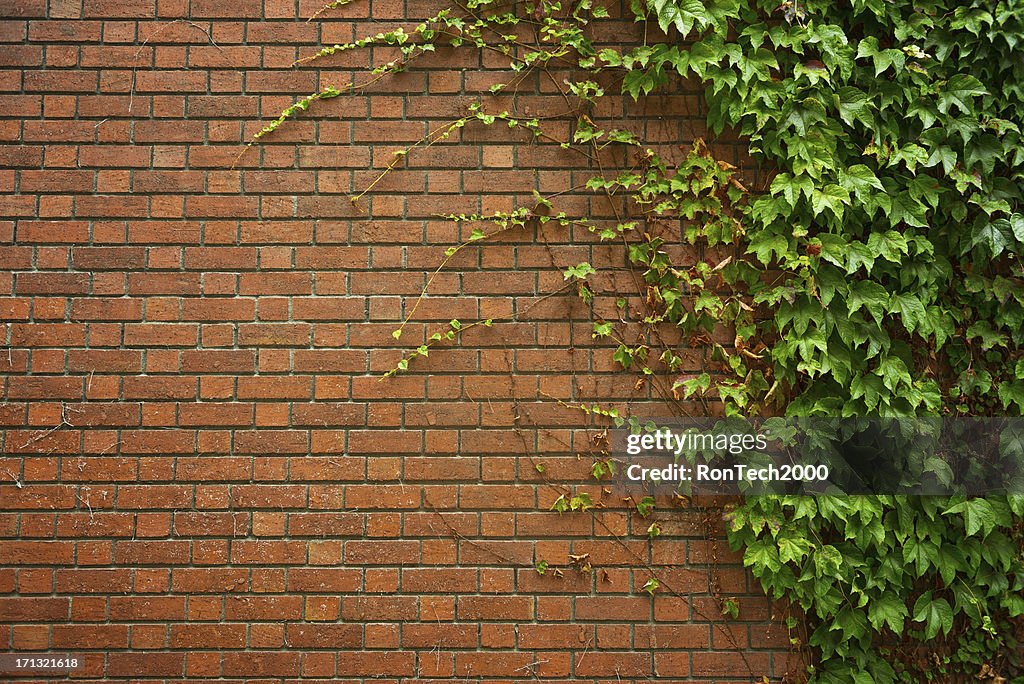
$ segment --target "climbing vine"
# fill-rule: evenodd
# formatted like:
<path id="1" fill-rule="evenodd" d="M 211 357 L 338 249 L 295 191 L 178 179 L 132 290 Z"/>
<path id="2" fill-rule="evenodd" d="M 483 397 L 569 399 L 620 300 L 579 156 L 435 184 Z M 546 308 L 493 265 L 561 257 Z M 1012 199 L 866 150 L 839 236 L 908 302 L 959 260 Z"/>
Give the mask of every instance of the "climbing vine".
<path id="1" fill-rule="evenodd" d="M 575 152 L 597 169 L 585 189 L 623 209 L 612 222 L 560 212 L 557 197 L 535 194 L 533 204 L 495 215 L 451 215 L 450 220 L 473 225 L 468 240 L 448 250 L 438 270 L 469 245 L 524 226 L 546 224 L 590 231 L 605 243 L 622 246 L 636 290 L 618 294 L 615 320 L 594 316 L 593 337 L 611 344 L 614 361 L 670 404 L 697 400 L 733 415 L 783 414 L 805 416 L 1018 415 L 1024 411 L 1024 195 L 1024 59 L 1024 5 L 1008 0 L 786 0 L 631 0 L 628 11 L 647 28 L 641 46 L 595 46 L 589 30 L 610 13 L 594 0 L 541 0 L 525 3 L 468 0 L 411 27 L 322 48 L 303 63 L 374 45 L 397 48 L 397 57 L 375 68 L 368 83 L 332 84 L 298 101 L 256 135 L 258 140 L 322 100 L 355 91 L 378 78 L 410 68 L 440 44 L 500 54 L 509 61 L 514 81 L 492 87 L 493 95 L 511 91 L 531 73 L 550 79 L 563 95 L 565 110 L 529 116 L 493 107 L 486 95 L 458 118 L 397 154 L 384 175 L 419 151 L 474 125 L 519 128 Z M 806 674 L 815 682 L 951 681 L 965 676 L 998 681 L 1024 677 L 1020 628 L 1024 607 L 1024 501 L 1019 497 L 792 497 L 750 497 L 728 513 L 730 541 L 770 595 L 800 607 L 807 617 L 806 644 L 815 654 Z M 602 130 L 590 115 L 607 90 L 618 89 L 637 100 L 676 87 L 680 78 L 697 79 L 704 89 L 709 128 L 739 133 L 769 178 L 753 187 L 698 140 L 679 164 L 669 164 L 632 130 Z M 391 376 L 476 324 L 455 320 L 397 363 Z M 594 265 L 565 263 L 565 283 L 588 305 L 595 299 Z M 554 511 L 586 511 L 594 505 L 589 496 L 566 494 L 555 501 Z M 680 351 L 691 347 L 707 351 L 702 372 L 689 373 Z M 544 123 L 559 117 L 573 120 L 569 139 L 558 139 Z M 614 170 L 599 165 L 610 149 L 626 161 Z M 673 261 L 679 242 L 693 248 L 691 263 Z M 554 65 L 575 75 L 561 84 L 550 72 Z M 628 419 L 606 409 L 602 414 L 619 424 Z M 654 594 L 659 584 L 653 577 L 643 589 Z M 414 303 L 395 338 L 415 313 Z"/>

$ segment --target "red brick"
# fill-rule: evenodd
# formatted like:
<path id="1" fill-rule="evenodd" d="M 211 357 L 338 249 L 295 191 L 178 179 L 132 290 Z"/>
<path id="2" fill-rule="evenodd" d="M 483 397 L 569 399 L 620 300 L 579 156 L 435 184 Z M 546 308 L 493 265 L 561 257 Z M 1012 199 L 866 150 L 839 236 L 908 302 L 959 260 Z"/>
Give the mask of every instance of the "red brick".
<path id="1" fill-rule="evenodd" d="M 461 596 L 458 600 L 458 618 L 463 620 L 493 621 L 497 620 L 504 621 L 510 620 L 521 621 L 530 621 L 533 617 L 533 603 L 531 598 L 526 596 L 505 596 L 497 597 L 475 596 Z"/>
<path id="2" fill-rule="evenodd" d="M 0 597 L 0 614 L 5 615 L 5 620 L 13 622 L 58 622 L 67 620 L 69 615 L 70 599 L 65 597 L 59 598 L 50 598 L 42 597 L 36 598 Z"/>
<path id="3" fill-rule="evenodd" d="M 254 323 L 239 325 L 238 334 L 239 345 L 246 346 L 283 346 L 306 347 L 310 344 L 311 336 L 311 327 L 307 324 L 286 324 Z"/>
<path id="4" fill-rule="evenodd" d="M 172 572 L 172 583 L 171 588 L 173 592 L 196 593 L 221 593 L 237 591 L 244 591 L 248 585 L 248 571 L 243 568 L 204 568 L 200 569 L 184 568 L 175 568 Z M 217 602 L 219 607 L 221 601 L 218 597 Z M 217 618 L 220 613 L 218 608 Z"/>
<path id="5" fill-rule="evenodd" d="M 404 651 L 392 651 L 387 653 L 387 657 L 382 657 L 379 652 L 367 651 L 338 651 L 338 658 L 339 665 L 338 670 L 339 676 L 359 677 L 409 677 L 413 675 L 415 670 L 415 653 Z"/>
<path id="6" fill-rule="evenodd" d="M 141 673 L 151 673 L 155 676 L 162 677 L 171 677 L 182 676 L 184 657 L 182 653 L 155 653 L 112 653 L 108 655 L 107 673 L 113 677 L 130 677 L 137 676 Z"/>
<path id="7" fill-rule="evenodd" d="M 52 323 L 34 323 L 30 324 L 14 324 L 10 326 L 11 344 L 15 346 L 30 347 L 80 347 L 85 345 L 86 329 L 84 325 L 76 324 Z"/>
<path id="8" fill-rule="evenodd" d="M 66 542 L 36 541 L 19 541 L 1 540 L 0 545 L 0 553 L 7 564 L 16 565 L 37 565 L 41 564 L 56 565 L 68 565 L 72 563 L 73 553 L 73 545 Z"/>
<path id="9" fill-rule="evenodd" d="M 159 324 L 145 323 L 130 323 L 125 325 L 124 332 L 124 342 L 126 346 L 139 347 L 176 347 L 195 346 L 198 341 L 198 326 L 194 324 L 183 324 L 163 323 Z"/>
<path id="10" fill-rule="evenodd" d="M 242 624 L 175 624 L 170 627 L 170 644 L 171 648 L 204 649 L 221 649 L 240 648 L 244 647 L 246 638 L 246 626 Z"/>
<path id="11" fill-rule="evenodd" d="M 345 546 L 345 560 L 346 564 L 363 565 L 390 565 L 413 564 L 417 563 L 419 559 L 419 543 L 414 541 L 348 541 Z"/>
<path id="12" fill-rule="evenodd" d="M 230 621 L 240 621 L 271 620 L 276 621 L 295 620 L 301 618 L 303 606 L 302 597 L 292 596 L 228 596 L 225 601 L 225 618 Z"/>
<path id="13" fill-rule="evenodd" d="M 100 625 L 96 624 L 88 625 L 78 624 L 76 625 L 54 625 L 51 639 L 53 648 L 74 649 L 92 648 L 111 649 L 122 649 L 128 647 L 128 625 Z"/>

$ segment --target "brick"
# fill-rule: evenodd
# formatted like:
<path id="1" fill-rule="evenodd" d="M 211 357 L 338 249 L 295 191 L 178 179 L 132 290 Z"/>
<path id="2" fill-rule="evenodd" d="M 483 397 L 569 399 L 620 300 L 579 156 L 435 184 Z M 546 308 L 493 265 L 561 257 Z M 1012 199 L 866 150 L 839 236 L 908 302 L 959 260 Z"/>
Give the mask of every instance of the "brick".
<path id="1" fill-rule="evenodd" d="M 139 18 L 155 15 L 155 0 L 127 0 L 123 3 L 119 0 L 84 0 L 83 9 L 83 18 Z"/>
<path id="2" fill-rule="evenodd" d="M 417 563 L 419 559 L 419 543 L 412 541 L 348 541 L 345 546 L 344 554 L 346 563 L 358 565 L 378 565 L 411 564 Z"/>
<path id="3" fill-rule="evenodd" d="M 85 325 L 57 323 L 52 324 L 42 323 L 33 323 L 31 324 L 14 324 L 10 326 L 11 343 L 13 346 L 30 347 L 80 347 L 85 345 L 86 331 Z"/>
<path id="4" fill-rule="evenodd" d="M 254 323 L 238 325 L 238 344 L 244 346 L 259 346 L 308 347 L 311 340 L 311 327 L 307 324 L 285 324 Z"/>
<path id="5" fill-rule="evenodd" d="M 107 673 L 111 676 L 129 677 L 136 676 L 140 672 L 152 673 L 156 676 L 163 677 L 172 677 L 179 676 L 183 673 L 184 657 L 182 653 L 113 653 L 108 655 Z"/>
<path id="6" fill-rule="evenodd" d="M 176 593 L 220 593 L 245 590 L 248 585 L 248 570 L 240 568 L 204 568 L 200 569 L 182 568 L 175 568 L 172 572 L 172 579 L 171 590 Z M 218 605 L 222 602 L 218 598 Z"/>
<path id="7" fill-rule="evenodd" d="M 72 563 L 73 553 L 73 545 L 66 542 L 36 541 L 16 541 L 2 540 L 0 544 L 0 553 L 5 559 L 6 563 L 14 565 L 68 565 Z"/>
<path id="8" fill-rule="evenodd" d="M 461 593 L 472 593 L 476 591 L 477 585 L 477 575 L 476 570 L 469 568 L 438 569 L 430 568 L 410 568 L 403 570 L 401 577 L 403 591 L 418 593 L 444 593 L 448 594 Z"/>
<path id="9" fill-rule="evenodd" d="M 187 299 L 183 301 L 181 313 L 182 320 L 207 322 L 220 321 L 250 321 L 255 319 L 256 303 L 253 299 L 221 299 Z"/>
<path id="10" fill-rule="evenodd" d="M 416 596 L 360 596 L 356 597 L 345 597 L 342 604 L 342 619 L 346 621 L 367 621 L 374 622 L 386 620 L 411 621 L 418 617 L 418 602 Z"/>
<path id="11" fill-rule="evenodd" d="M 67 620 L 69 616 L 70 604 L 70 599 L 65 597 L 59 598 L 36 598 L 0 597 L 0 614 L 4 615 L 6 620 L 13 622 L 50 622 Z"/>
<path id="12" fill-rule="evenodd" d="M 238 453 L 272 453 L 276 454 L 293 453 L 307 453 L 309 437 L 307 432 L 296 430 L 277 430 L 273 431 L 261 430 L 251 430 L 235 432 L 235 448 Z"/>
<path id="13" fill-rule="evenodd" d="M 194 324 L 153 323 L 129 323 L 124 326 L 124 342 L 127 347 L 191 347 L 198 343 L 198 326 Z"/>
<path id="14" fill-rule="evenodd" d="M 310 399 L 312 392 L 312 379 L 308 377 L 298 376 L 294 377 L 245 377 L 239 378 L 238 389 L 238 399 Z"/>
<path id="15" fill-rule="evenodd" d="M 75 649 L 94 648 L 111 649 L 126 648 L 128 644 L 128 627 L 124 625 L 101 625 L 95 624 L 85 625 L 80 624 L 76 625 L 54 625 L 51 640 L 53 648 Z"/>
<path id="16" fill-rule="evenodd" d="M 170 644 L 171 648 L 204 649 L 221 649 L 240 648 L 244 647 L 246 639 L 246 624 L 175 624 L 170 626 Z"/>
<path id="17" fill-rule="evenodd" d="M 408 677 L 413 675 L 415 670 L 415 653 L 406 651 L 390 651 L 384 659 L 377 653 L 370 651 L 338 651 L 338 658 L 339 665 L 338 672 L 339 676 L 362 677 Z"/>
<path id="18" fill-rule="evenodd" d="M 252 424 L 254 412 L 252 404 L 234 403 L 205 402 L 201 404 L 181 404 L 179 408 L 179 425 L 184 426 L 247 426 Z"/>
<path id="19" fill-rule="evenodd" d="M 87 294 L 89 289 L 89 274 L 75 273 L 22 273 L 17 276 L 15 286 L 15 293 L 21 295 L 78 295 Z"/>
<path id="20" fill-rule="evenodd" d="M 529 596 L 507 596 L 497 597 L 475 596 L 460 596 L 457 602 L 459 619 L 464 620 L 492 621 L 497 620 L 519 620 L 528 621 L 533 618 L 533 603 Z"/>
<path id="21" fill-rule="evenodd" d="M 139 321 L 143 319 L 143 301 L 139 299 L 119 299 L 104 298 L 102 299 L 77 299 L 72 302 L 71 311 L 71 319 L 78 321 Z"/>
<path id="22" fill-rule="evenodd" d="M 244 508 L 300 508 L 306 506 L 306 488 L 298 485 L 240 485 L 233 488 L 232 493 L 232 499 L 235 505 Z"/>
<path id="23" fill-rule="evenodd" d="M 225 601 L 225 616 L 227 620 L 232 621 L 274 620 L 279 621 L 300 619 L 302 613 L 303 602 L 300 597 L 292 596 L 228 596 Z"/>
<path id="24" fill-rule="evenodd" d="M 587 621 L 601 621 L 605 620 L 624 621 L 646 620 L 650 614 L 650 600 L 640 596 L 628 598 L 608 597 L 581 597 L 576 601 L 575 612 L 576 619 Z"/>
<path id="25" fill-rule="evenodd" d="M 179 621 L 185 619 L 185 597 L 179 596 L 168 596 L 164 597 L 112 597 L 110 601 L 110 615 L 112 620 L 123 621 Z"/>
<path id="26" fill-rule="evenodd" d="M 358 648 L 362 646 L 362 627 L 355 624 L 333 624 L 319 625 L 298 623 L 286 625 L 287 642 L 295 647 L 304 649 L 323 648 Z"/>
<path id="27" fill-rule="evenodd" d="M 83 383 L 80 378 L 46 377 L 13 377 L 8 380 L 8 399 L 43 399 L 51 401 L 57 399 L 81 399 L 83 392 Z"/>

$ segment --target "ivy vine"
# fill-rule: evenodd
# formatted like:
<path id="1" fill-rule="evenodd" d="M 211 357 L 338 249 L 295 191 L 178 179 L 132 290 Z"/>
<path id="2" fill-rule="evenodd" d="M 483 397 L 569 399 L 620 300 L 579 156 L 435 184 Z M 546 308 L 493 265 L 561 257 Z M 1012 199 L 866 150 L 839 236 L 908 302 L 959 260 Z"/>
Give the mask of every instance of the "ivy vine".
<path id="1" fill-rule="evenodd" d="M 695 400 L 729 415 L 781 414 L 807 416 L 1020 415 L 1024 412 L 1024 194 L 1024 59 L 1024 4 L 1010 0 L 629 0 L 629 12 L 646 25 L 644 45 L 595 47 L 589 30 L 610 13 L 593 0 L 466 0 L 419 24 L 324 48 L 302 62 L 327 59 L 340 52 L 382 44 L 398 48 L 398 57 L 373 69 L 373 80 L 405 69 L 440 44 L 501 54 L 516 77 L 490 89 L 493 94 L 512 92 L 530 73 L 549 78 L 565 98 L 566 110 L 531 116 L 491 108 L 487 94 L 458 118 L 396 155 L 385 174 L 416 152 L 470 125 L 520 127 L 575 152 L 598 169 L 585 188 L 626 210 L 609 223 L 558 212 L 558 198 L 535 194 L 533 204 L 493 216 L 449 216 L 452 221 L 487 225 L 447 252 L 439 270 L 461 249 L 505 231 L 539 223 L 592 231 L 603 242 L 620 245 L 635 277 L 635 293 L 595 292 L 591 263 L 565 264 L 565 283 L 587 303 L 602 295 L 615 296 L 618 318 L 593 320 L 594 339 L 610 342 L 615 361 L 672 405 Z M 769 594 L 802 609 L 807 627 L 795 641 L 813 655 L 805 675 L 814 682 L 1024 681 L 1024 498 L 1010 497 L 772 497 L 750 497 L 727 513 L 730 541 Z M 769 179 L 749 188 L 738 169 L 714 158 L 700 140 L 677 165 L 661 159 L 634 130 L 602 130 L 591 116 L 595 103 L 615 88 L 639 100 L 693 78 L 703 86 L 710 131 L 739 133 Z M 321 100 L 360 89 L 354 83 L 333 85 L 299 100 L 256 135 L 258 140 Z M 485 321 L 451 323 L 400 361 L 388 375 L 409 371 L 411 361 Z M 595 506 L 588 496 L 567 493 L 554 502 L 553 511 L 585 511 Z M 561 141 L 546 130 L 547 119 L 571 117 L 571 138 Z M 681 351 L 696 347 L 706 351 L 703 370 L 690 373 Z M 599 167 L 607 147 L 629 159 L 620 169 Z M 671 257 L 680 242 L 693 248 L 694 263 L 678 264 Z M 587 410 L 624 425 L 616 409 Z M 549 71 L 554 65 L 575 75 L 561 83 Z M 599 460 L 598 480 L 615 466 Z M 642 589 L 654 594 L 659 582 L 654 578 Z"/>

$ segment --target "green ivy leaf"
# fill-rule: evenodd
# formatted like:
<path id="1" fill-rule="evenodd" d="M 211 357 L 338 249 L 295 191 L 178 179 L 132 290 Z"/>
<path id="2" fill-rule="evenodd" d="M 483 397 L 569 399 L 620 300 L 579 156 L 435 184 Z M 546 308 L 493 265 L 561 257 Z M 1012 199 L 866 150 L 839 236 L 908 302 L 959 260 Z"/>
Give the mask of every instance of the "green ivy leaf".
<path id="1" fill-rule="evenodd" d="M 912 386 L 912 378 L 903 360 L 896 356 L 889 355 L 882 359 L 876 372 L 883 380 L 884 386 L 895 394 L 902 383 L 908 386 Z"/>
<path id="2" fill-rule="evenodd" d="M 574 279 L 579 280 L 585 280 L 590 275 L 591 275 L 597 272 L 588 262 L 582 262 L 576 266 L 568 268 L 564 273 L 564 280 Z"/>
<path id="3" fill-rule="evenodd" d="M 1018 380 L 1001 382 L 998 387 L 998 395 L 1004 409 L 1009 410 L 1012 404 L 1016 404 L 1017 410 L 1024 415 L 1024 381 Z"/>
<path id="4" fill-rule="evenodd" d="M 826 208 L 838 219 L 842 220 L 844 212 L 844 205 L 850 204 L 850 194 L 846 189 L 834 184 L 830 184 L 820 190 L 815 189 L 812 194 L 812 204 L 815 214 L 822 214 Z"/>
<path id="5" fill-rule="evenodd" d="M 889 212 L 890 225 L 895 227 L 903 223 L 916 227 L 927 228 L 926 217 L 926 207 L 919 201 L 914 199 L 909 192 L 903 192 L 892 196 Z"/>
<path id="6" fill-rule="evenodd" d="M 1015 213 L 1009 217 L 1009 223 L 1014 236 L 1018 242 L 1024 243 L 1024 214 Z"/>
<path id="7" fill-rule="evenodd" d="M 970 114 L 973 110 L 972 97 L 988 94 L 983 85 L 975 76 L 957 74 L 948 80 L 940 89 L 938 95 L 938 109 L 943 114 L 948 114 L 953 106 L 957 107 L 963 114 Z"/>
<path id="8" fill-rule="evenodd" d="M 704 3 L 699 0 L 650 0 L 649 5 L 654 11 L 659 25 L 663 32 L 668 32 L 670 26 L 674 26 L 684 38 L 689 35 L 695 23 L 701 30 L 711 23 L 711 17 L 708 13 Z"/>
<path id="9" fill-rule="evenodd" d="M 851 315 L 863 307 L 869 312 L 874 320 L 880 325 L 889 301 L 889 295 L 886 289 L 875 281 L 862 280 L 851 284 L 848 302 L 849 311 Z"/>
<path id="10" fill-rule="evenodd" d="M 881 629 L 883 625 L 887 626 L 897 635 L 902 634 L 905 620 L 909 613 L 905 604 L 900 598 L 892 593 L 888 592 L 867 602 L 868 620 L 876 630 Z"/>
<path id="11" fill-rule="evenodd" d="M 902 234 L 893 230 L 889 230 L 884 233 L 875 232 L 870 235 L 867 244 L 868 250 L 874 254 L 894 263 L 902 263 L 904 255 L 909 254 L 909 248 L 906 240 Z"/>
<path id="12" fill-rule="evenodd" d="M 1005 219 L 997 219 L 990 222 L 984 222 L 975 225 L 971 245 L 973 247 L 982 246 L 994 258 L 1012 246 L 1014 237 L 1011 231 L 1011 223 Z"/>
<path id="13" fill-rule="evenodd" d="M 852 127 L 858 121 L 868 128 L 873 128 L 870 99 L 861 89 L 845 86 L 838 89 L 835 94 L 835 102 L 841 118 L 848 126 Z"/>
<path id="14" fill-rule="evenodd" d="M 981 531 L 983 537 L 988 535 L 998 522 L 991 504 L 984 499 L 977 498 L 964 501 L 943 511 L 944 515 L 963 514 L 966 534 L 971 537 Z"/>
<path id="15" fill-rule="evenodd" d="M 934 639 L 940 631 L 947 635 L 952 630 L 954 614 L 952 608 L 945 598 L 932 599 L 932 592 L 925 592 L 915 603 L 913 611 L 913 621 L 925 623 L 925 638 L 929 640 Z"/>
<path id="16" fill-rule="evenodd" d="M 781 235 L 766 233 L 762 233 L 753 237 L 747 252 L 754 253 L 762 264 L 767 265 L 772 262 L 772 254 L 781 259 L 789 251 L 789 243 L 787 239 Z"/>
<path id="17" fill-rule="evenodd" d="M 840 184 L 846 191 L 861 200 L 871 197 L 871 190 L 884 191 L 884 187 L 874 172 L 864 164 L 857 164 L 845 170 L 840 170 L 839 174 Z"/>
<path id="18" fill-rule="evenodd" d="M 812 545 L 807 539 L 787 536 L 788 537 L 779 537 L 777 541 L 779 548 L 778 558 L 782 563 L 799 562 L 811 551 Z"/>

